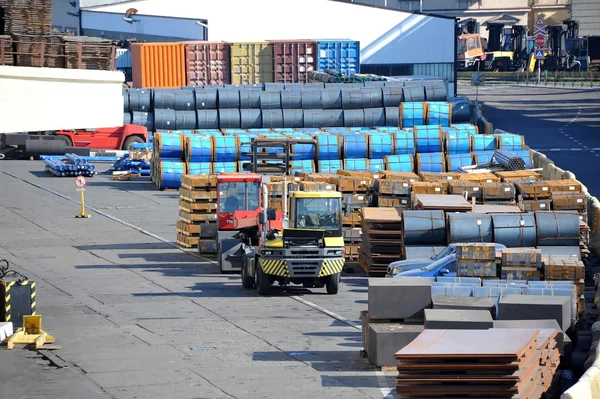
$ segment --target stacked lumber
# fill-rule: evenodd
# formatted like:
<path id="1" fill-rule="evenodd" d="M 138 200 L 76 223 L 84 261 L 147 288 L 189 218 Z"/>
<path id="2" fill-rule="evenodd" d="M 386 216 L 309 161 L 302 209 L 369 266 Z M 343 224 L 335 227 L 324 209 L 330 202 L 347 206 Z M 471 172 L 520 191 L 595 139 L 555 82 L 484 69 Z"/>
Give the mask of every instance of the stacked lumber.
<path id="1" fill-rule="evenodd" d="M 91 37 L 79 36 L 62 36 L 62 41 L 64 44 L 65 68 L 70 69 L 103 70 L 110 70 L 111 62 L 113 55 L 113 48 L 111 40 Z"/>
<path id="2" fill-rule="evenodd" d="M 559 331 L 554 329 L 535 330 L 529 329 L 499 329 L 495 328 L 487 330 L 473 330 L 466 333 L 462 330 L 425 330 L 416 339 L 395 354 L 398 361 L 397 393 L 404 397 L 457 397 L 466 398 L 497 397 L 527 399 L 538 399 L 548 391 L 558 367 L 560 356 L 556 341 Z"/>
<path id="3" fill-rule="evenodd" d="M 501 278 L 509 280 L 520 280 L 537 281 L 541 280 L 542 262 L 542 253 L 540 249 L 532 248 L 507 248 L 502 250 L 501 259 Z"/>
<path id="4" fill-rule="evenodd" d="M 14 66 L 14 63 L 13 40 L 11 36 L 7 35 L 0 35 L 0 65 Z"/>
<path id="5" fill-rule="evenodd" d="M 457 277 L 498 278 L 498 265 L 496 261 L 496 246 L 492 243 L 462 243 L 456 245 L 457 271 Z"/>
<path id="6" fill-rule="evenodd" d="M 7 0 L 7 14 L 5 17 L 5 30 L 11 34 L 24 35 L 48 35 L 52 33 L 52 0 Z"/>
<path id="7" fill-rule="evenodd" d="M 412 184 L 416 182 L 420 182 L 421 178 L 416 174 L 409 172 L 401 172 L 381 171 L 381 177 L 374 182 L 373 189 L 373 193 L 370 201 L 372 206 L 385 207 L 396 207 L 404 209 L 410 209 L 410 197 L 412 190 Z"/>
<path id="8" fill-rule="evenodd" d="M 36 67 L 64 68 L 64 56 L 63 47 L 61 43 L 62 36 L 50 35 L 43 36 L 35 35 L 14 35 L 16 47 L 16 66 Z"/>
<path id="9" fill-rule="evenodd" d="M 359 253 L 358 262 L 362 269 L 370 276 L 384 276 L 387 272 L 387 268 L 390 263 L 401 259 L 402 230 L 401 221 L 401 210 L 393 208 L 362 208 L 360 212 L 362 231 L 362 240 Z"/>
<path id="10" fill-rule="evenodd" d="M 180 219 L 177 223 L 177 244 L 187 248 L 197 248 L 200 254 L 217 254 L 217 217 L 216 213 L 217 209 L 217 183 L 215 175 L 182 175 L 181 182 L 179 208 L 179 213 Z"/>
<path id="11" fill-rule="evenodd" d="M 547 255 L 543 257 L 544 276 L 546 281 L 563 281 L 568 280 L 574 282 L 576 288 L 577 302 L 577 315 L 581 315 L 584 311 L 584 306 L 585 300 L 584 296 L 585 284 L 585 266 L 583 262 L 572 257 L 568 257 Z"/>

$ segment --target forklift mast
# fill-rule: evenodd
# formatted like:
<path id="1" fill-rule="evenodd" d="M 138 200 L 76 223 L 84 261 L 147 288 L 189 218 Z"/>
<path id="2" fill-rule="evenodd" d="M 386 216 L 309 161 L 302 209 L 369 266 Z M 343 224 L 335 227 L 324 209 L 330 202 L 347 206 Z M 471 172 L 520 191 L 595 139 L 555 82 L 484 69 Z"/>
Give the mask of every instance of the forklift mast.
<path id="1" fill-rule="evenodd" d="M 548 35 L 549 49 L 551 54 L 547 59 L 547 71 L 557 71 L 564 64 L 563 60 L 564 56 L 563 52 L 565 47 L 565 31 L 562 25 L 549 25 L 547 28 Z"/>
<path id="2" fill-rule="evenodd" d="M 488 43 L 488 47 L 487 51 L 489 52 L 502 51 L 502 45 L 501 40 L 502 32 L 505 24 L 495 23 L 488 23 L 487 28 L 489 32 Z"/>

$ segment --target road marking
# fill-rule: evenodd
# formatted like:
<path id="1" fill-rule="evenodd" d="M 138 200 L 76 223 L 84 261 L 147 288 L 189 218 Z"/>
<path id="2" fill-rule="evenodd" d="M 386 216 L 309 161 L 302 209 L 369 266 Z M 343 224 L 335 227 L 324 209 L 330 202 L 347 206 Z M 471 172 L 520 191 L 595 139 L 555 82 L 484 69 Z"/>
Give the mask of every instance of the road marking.
<path id="1" fill-rule="evenodd" d="M 394 399 L 398 398 L 398 395 L 393 392 L 396 389 L 392 388 L 384 388 L 386 385 L 386 376 L 383 372 L 379 371 L 376 371 L 377 381 L 380 387 L 381 393 L 383 395 L 383 399 Z"/>
<path id="2" fill-rule="evenodd" d="M 561 149 L 559 148 L 554 148 L 547 150 L 548 151 L 561 151 Z"/>
<path id="3" fill-rule="evenodd" d="M 361 324 L 350 320 L 342 316 L 328 310 L 316 304 L 297 296 L 290 296 L 289 298 L 293 299 L 310 307 L 323 313 L 356 329 L 362 332 L 362 328 Z"/>
<path id="4" fill-rule="evenodd" d="M 600 151 L 600 148 L 592 148 L 591 151 Z"/>
<path id="5" fill-rule="evenodd" d="M 583 149 L 581 148 L 571 148 L 571 151 L 580 151 Z"/>

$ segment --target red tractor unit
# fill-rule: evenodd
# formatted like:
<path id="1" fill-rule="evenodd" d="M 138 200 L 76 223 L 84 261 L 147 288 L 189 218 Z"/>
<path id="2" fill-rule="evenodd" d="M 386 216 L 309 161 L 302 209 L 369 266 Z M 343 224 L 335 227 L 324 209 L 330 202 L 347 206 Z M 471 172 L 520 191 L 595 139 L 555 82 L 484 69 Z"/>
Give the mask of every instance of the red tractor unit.
<path id="1" fill-rule="evenodd" d="M 260 217 L 264 210 L 261 203 L 262 193 L 262 175 L 251 173 L 222 173 L 217 176 L 218 205 L 217 212 L 217 244 L 220 273 L 241 271 L 243 255 L 243 243 L 248 242 L 258 246 L 262 229 Z M 268 228 L 282 230 L 282 213 L 277 213 L 274 220 L 270 220 Z"/>

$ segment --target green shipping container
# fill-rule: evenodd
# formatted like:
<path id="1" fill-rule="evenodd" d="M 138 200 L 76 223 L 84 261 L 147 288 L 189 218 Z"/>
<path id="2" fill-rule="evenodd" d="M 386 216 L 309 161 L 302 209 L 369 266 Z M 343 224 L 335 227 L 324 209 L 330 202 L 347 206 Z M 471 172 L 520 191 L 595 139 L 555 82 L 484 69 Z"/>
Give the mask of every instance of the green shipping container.
<path id="1" fill-rule="evenodd" d="M 253 84 L 274 82 L 273 53 L 273 45 L 266 42 L 249 42 L 245 43 L 231 43 L 231 84 Z"/>

